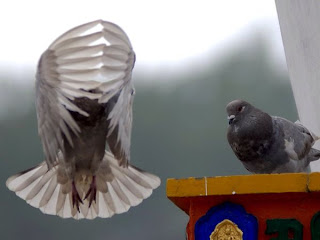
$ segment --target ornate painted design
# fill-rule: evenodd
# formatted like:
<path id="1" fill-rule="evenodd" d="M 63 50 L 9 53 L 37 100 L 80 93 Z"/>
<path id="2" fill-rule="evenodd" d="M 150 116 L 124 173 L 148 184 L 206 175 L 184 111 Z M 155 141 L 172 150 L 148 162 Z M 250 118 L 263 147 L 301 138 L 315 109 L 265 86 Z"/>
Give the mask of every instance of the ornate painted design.
<path id="1" fill-rule="evenodd" d="M 312 240 L 320 239 L 320 211 L 316 213 L 313 217 L 311 221 L 311 232 Z"/>
<path id="2" fill-rule="evenodd" d="M 243 238 L 242 239 L 243 232 L 239 229 L 237 225 L 231 221 L 227 219 L 223 220 L 223 221 L 216 225 L 215 229 L 210 236 L 210 240 L 242 240 Z"/>
<path id="3" fill-rule="evenodd" d="M 206 240 L 210 239 L 219 240 L 236 240 L 240 239 L 247 240 L 258 240 L 258 223 L 256 217 L 252 215 L 247 213 L 244 208 L 240 205 L 228 202 L 226 202 L 219 205 L 213 207 L 203 216 L 196 222 L 195 227 L 195 240 Z M 236 236 L 234 239 L 232 233 L 240 233 L 236 229 L 240 230 L 242 234 Z"/>
<path id="4" fill-rule="evenodd" d="M 303 240 L 303 226 L 298 220 L 294 219 L 268 219 L 266 223 L 267 223 L 267 228 L 265 232 L 268 235 L 277 234 L 277 237 L 271 238 L 269 239 L 274 240 L 287 240 L 290 233 L 293 235 L 290 239 L 297 240 Z"/>

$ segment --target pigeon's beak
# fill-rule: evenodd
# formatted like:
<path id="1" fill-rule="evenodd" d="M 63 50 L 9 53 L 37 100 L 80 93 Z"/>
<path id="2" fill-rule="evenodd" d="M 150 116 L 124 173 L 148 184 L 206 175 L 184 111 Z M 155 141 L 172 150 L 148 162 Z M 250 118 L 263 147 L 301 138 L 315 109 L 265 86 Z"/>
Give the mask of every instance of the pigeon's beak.
<path id="1" fill-rule="evenodd" d="M 235 117 L 235 115 L 230 115 L 229 117 L 228 115 L 229 125 L 233 122 L 233 121 Z"/>

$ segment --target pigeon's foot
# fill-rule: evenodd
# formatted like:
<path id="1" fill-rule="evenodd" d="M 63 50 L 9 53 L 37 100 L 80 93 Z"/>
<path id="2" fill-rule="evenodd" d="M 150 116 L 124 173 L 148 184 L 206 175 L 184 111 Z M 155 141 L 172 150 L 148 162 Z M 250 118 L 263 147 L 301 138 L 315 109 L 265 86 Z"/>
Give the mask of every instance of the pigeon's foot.
<path id="1" fill-rule="evenodd" d="M 96 176 L 93 176 L 92 179 L 89 189 L 85 196 L 84 200 L 88 198 L 89 204 L 89 208 L 94 200 L 96 203 L 96 194 L 97 190 L 96 185 Z"/>
<path id="2" fill-rule="evenodd" d="M 76 182 L 72 181 L 72 203 L 74 208 L 76 206 L 78 212 L 80 212 L 79 203 L 83 204 L 81 203 L 83 203 L 76 188 L 75 183 Z"/>

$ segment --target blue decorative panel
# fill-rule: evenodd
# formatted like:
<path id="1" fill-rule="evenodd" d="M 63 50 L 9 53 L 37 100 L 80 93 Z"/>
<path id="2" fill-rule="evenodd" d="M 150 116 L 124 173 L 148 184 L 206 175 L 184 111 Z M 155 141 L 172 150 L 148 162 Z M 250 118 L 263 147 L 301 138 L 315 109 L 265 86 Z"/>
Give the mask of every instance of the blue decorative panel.
<path id="1" fill-rule="evenodd" d="M 231 221 L 237 225 L 239 229 L 243 232 L 243 240 L 258 240 L 258 223 L 256 217 L 252 215 L 247 213 L 241 205 L 235 204 L 229 202 L 225 202 L 225 203 L 212 207 L 207 213 L 196 222 L 195 229 L 195 240 L 209 240 L 211 234 L 215 229 L 218 224 L 227 219 Z"/>

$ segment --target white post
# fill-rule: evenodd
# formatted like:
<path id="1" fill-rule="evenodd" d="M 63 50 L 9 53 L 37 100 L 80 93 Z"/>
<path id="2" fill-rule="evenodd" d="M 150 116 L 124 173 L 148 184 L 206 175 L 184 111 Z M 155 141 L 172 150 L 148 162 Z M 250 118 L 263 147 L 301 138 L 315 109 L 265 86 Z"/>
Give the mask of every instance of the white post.
<path id="1" fill-rule="evenodd" d="M 317 135 L 320 136 L 320 0 L 275 0 L 277 9 L 280 26 L 289 74 L 300 121 Z M 320 161 L 316 161 L 311 164 L 312 171 L 320 171 Z M 315 147 L 320 148 L 320 143 L 316 143 Z"/>

